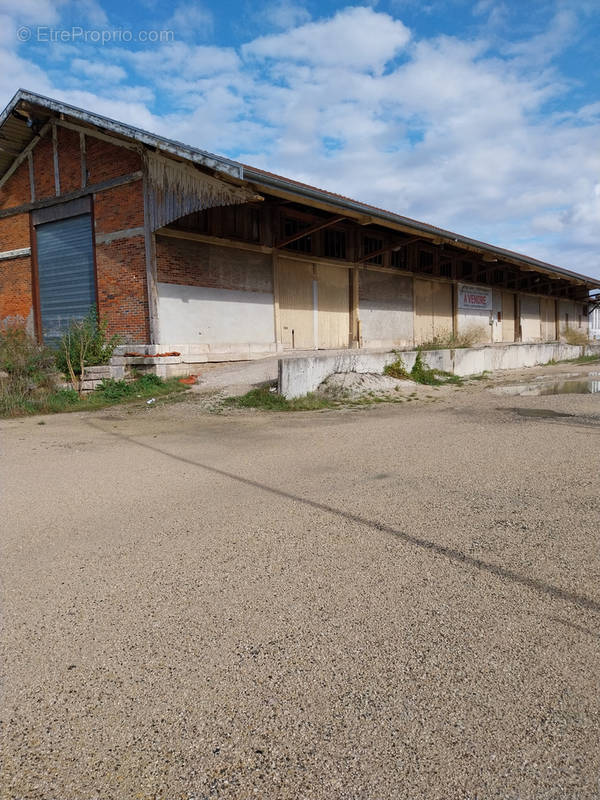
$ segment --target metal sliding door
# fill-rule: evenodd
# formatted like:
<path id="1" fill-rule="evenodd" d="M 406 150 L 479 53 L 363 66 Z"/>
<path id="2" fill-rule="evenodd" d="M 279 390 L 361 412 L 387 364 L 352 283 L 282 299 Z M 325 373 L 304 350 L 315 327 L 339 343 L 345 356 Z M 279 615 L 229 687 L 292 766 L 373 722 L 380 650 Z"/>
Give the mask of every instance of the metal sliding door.
<path id="1" fill-rule="evenodd" d="M 37 263 L 41 323 L 43 341 L 50 345 L 57 344 L 72 319 L 83 319 L 96 303 L 96 291 L 91 214 L 77 216 L 41 224 L 36 227 Z"/>

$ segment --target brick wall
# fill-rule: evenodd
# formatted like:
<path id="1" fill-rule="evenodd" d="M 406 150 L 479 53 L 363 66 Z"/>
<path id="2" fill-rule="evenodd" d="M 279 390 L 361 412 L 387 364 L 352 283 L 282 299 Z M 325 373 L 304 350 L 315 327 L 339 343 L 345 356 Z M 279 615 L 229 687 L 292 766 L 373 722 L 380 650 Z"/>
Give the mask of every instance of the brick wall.
<path id="1" fill-rule="evenodd" d="M 29 257 L 18 258 L 0 261 L 0 323 L 18 317 L 32 325 L 32 298 L 31 275 L 31 261 Z"/>
<path id="2" fill-rule="evenodd" d="M 166 237 L 157 236 L 157 269 L 159 282 L 187 285 L 259 292 L 273 292 L 273 274 L 272 259 L 270 255 L 232 248 Z"/>
<path id="3" fill-rule="evenodd" d="M 86 137 L 86 144 L 88 179 L 88 183 L 95 184 L 140 170 L 142 166 L 141 157 L 137 152 L 91 137 Z"/>
<path id="4" fill-rule="evenodd" d="M 108 319 L 108 328 L 110 333 L 119 333 L 128 342 L 144 344 L 150 342 L 149 335 L 148 306 L 146 299 L 146 269 L 144 236 L 140 235 L 129 239 L 120 239 L 108 244 L 96 244 L 96 258 L 98 281 L 98 301 L 100 317 Z"/>
<path id="5" fill-rule="evenodd" d="M 31 260 L 29 256 L 0 260 L 0 323 L 10 318 L 19 317 L 32 323 L 32 311 Z M 20 214 L 15 216 L 6 218 L 0 218 L 0 252 L 19 249 L 29 247 L 30 238 L 29 233 L 29 214 Z"/>
<path id="6" fill-rule="evenodd" d="M 55 188 L 54 171 L 53 148 L 51 133 L 47 133 L 34 148 L 33 153 L 35 193 L 36 200 L 50 198 L 56 195 Z"/>
<path id="7" fill-rule="evenodd" d="M 121 334 L 128 343 L 149 343 L 149 325 L 146 286 L 146 269 L 144 236 L 118 239 L 109 243 L 96 242 L 97 292 L 100 315 L 107 318 L 109 332 Z M 140 181 L 93 194 L 96 236 L 144 226 L 143 185 Z M 32 308 L 31 259 L 27 257 L 0 261 L 0 320 L 17 315 L 31 319 Z M 89 185 L 128 174 L 141 168 L 141 159 L 138 153 L 86 136 L 86 160 Z M 59 127 L 57 131 L 59 172 L 61 195 L 81 188 L 80 138 L 78 133 Z M 33 152 L 36 199 L 55 197 L 54 168 L 52 137 L 49 133 L 38 143 Z M 0 218 L 0 252 L 30 246 L 29 213 Z M 29 168 L 26 160 L 0 190 L 0 209 L 9 209 L 30 202 Z"/>
<path id="8" fill-rule="evenodd" d="M 10 217 L 0 218 L 0 252 L 28 247 L 30 246 L 29 213 L 23 213 Z"/>
<path id="9" fill-rule="evenodd" d="M 31 201 L 30 191 L 29 170 L 28 162 L 26 159 L 19 167 L 7 182 L 0 190 L 0 209 L 6 209 L 22 205 Z"/>
<path id="10" fill-rule="evenodd" d="M 80 137 L 78 132 L 58 127 L 57 129 L 59 164 L 59 174 L 61 194 L 65 194 L 81 188 L 81 166 Z"/>
<path id="11" fill-rule="evenodd" d="M 141 179 L 137 182 L 121 186 L 95 194 L 94 199 L 95 228 L 97 233 L 107 233 L 139 227 L 143 227 L 144 221 L 143 192 L 143 184 Z"/>

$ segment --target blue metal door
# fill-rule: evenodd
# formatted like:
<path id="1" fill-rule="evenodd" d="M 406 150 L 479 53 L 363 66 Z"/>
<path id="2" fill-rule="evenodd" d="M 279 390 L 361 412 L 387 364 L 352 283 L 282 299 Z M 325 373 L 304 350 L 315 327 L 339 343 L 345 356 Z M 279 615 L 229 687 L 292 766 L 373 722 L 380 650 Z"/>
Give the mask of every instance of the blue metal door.
<path id="1" fill-rule="evenodd" d="M 96 294 L 91 214 L 77 216 L 41 224 L 36 227 L 39 294 L 43 339 L 46 344 L 56 346 L 72 320 L 84 318 L 96 303 Z"/>

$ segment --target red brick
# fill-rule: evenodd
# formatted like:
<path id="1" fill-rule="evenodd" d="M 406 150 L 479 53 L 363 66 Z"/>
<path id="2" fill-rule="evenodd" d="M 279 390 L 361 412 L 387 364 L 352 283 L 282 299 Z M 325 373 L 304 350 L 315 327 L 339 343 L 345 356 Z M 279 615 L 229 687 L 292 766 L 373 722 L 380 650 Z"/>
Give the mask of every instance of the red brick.
<path id="1" fill-rule="evenodd" d="M 44 199 L 56 196 L 55 195 L 54 165 L 52 137 L 50 131 L 34 148 L 33 153 L 35 192 L 36 200 Z"/>
<path id="2" fill-rule="evenodd" d="M 0 323 L 10 319 L 19 318 L 26 321 L 32 310 L 31 257 L 23 257 L 0 261 Z"/>
<path id="3" fill-rule="evenodd" d="M 272 260 L 270 255 L 186 240 L 157 236 L 157 263 L 158 281 L 175 284 L 260 292 L 273 292 L 272 269 Z"/>
<path id="4" fill-rule="evenodd" d="M 146 287 L 146 265 L 144 236 L 139 236 L 128 239 L 123 239 L 107 244 L 97 244 L 96 249 L 96 257 L 98 280 L 98 301 L 100 318 L 107 318 L 109 333 L 120 333 L 128 343 L 149 343 L 149 326 Z"/>
<path id="5" fill-rule="evenodd" d="M 4 218 L 0 218 L 0 252 L 18 249 L 30 246 L 29 213 L 23 213 L 21 214 Z"/>
<path id="6" fill-rule="evenodd" d="M 81 163 L 80 140 L 79 133 L 62 127 L 57 127 L 58 145 L 58 157 L 61 195 L 77 190 L 81 188 Z"/>
<path id="7" fill-rule="evenodd" d="M 143 185 L 141 180 L 132 184 L 128 184 L 98 193 L 94 197 L 94 213 L 96 233 L 106 233 L 144 226 Z"/>
<path id="8" fill-rule="evenodd" d="M 93 184 L 101 182 L 140 170 L 142 167 L 140 155 L 134 151 L 108 143 L 90 136 L 86 140 L 86 158 L 88 173 L 88 183 Z"/>
<path id="9" fill-rule="evenodd" d="M 29 176 L 29 167 L 27 158 L 17 169 L 11 177 L 0 190 L 0 209 L 6 209 L 25 204 L 30 202 L 31 198 Z"/>

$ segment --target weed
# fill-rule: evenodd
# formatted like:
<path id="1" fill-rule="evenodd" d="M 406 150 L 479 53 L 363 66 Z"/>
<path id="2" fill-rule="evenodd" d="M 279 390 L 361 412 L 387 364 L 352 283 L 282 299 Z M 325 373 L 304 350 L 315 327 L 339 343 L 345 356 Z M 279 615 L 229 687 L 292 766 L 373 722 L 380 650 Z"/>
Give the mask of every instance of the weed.
<path id="1" fill-rule="evenodd" d="M 95 391 L 82 397 L 74 388 L 64 388 L 32 386 L 29 390 L 18 394 L 13 390 L 7 401 L 5 389 L 6 379 L 0 379 L 0 417 L 40 413 L 57 413 L 69 411 L 82 411 L 99 409 L 109 405 L 125 402 L 134 402 L 139 399 L 165 396 L 169 399 L 176 394 L 184 393 L 187 389 L 180 384 L 177 378 L 164 380 L 153 374 L 140 376 L 131 382 L 109 379 L 102 382 Z"/>
<path id="2" fill-rule="evenodd" d="M 89 402 L 93 404 L 99 401 L 103 404 L 117 403 L 131 399 L 144 398 L 176 391 L 185 391 L 186 387 L 181 385 L 176 377 L 166 381 L 154 374 L 142 374 L 130 382 L 122 380 L 108 379 L 103 380 L 92 394 L 88 398 Z"/>
<path id="3" fill-rule="evenodd" d="M 569 361 L 565 363 L 583 364 L 592 363 L 597 363 L 600 359 L 600 354 L 590 354 L 586 355 L 581 355 L 573 359 L 567 360 Z"/>
<path id="4" fill-rule="evenodd" d="M 94 395 L 111 402 L 117 402 L 135 394 L 134 382 L 129 383 L 124 380 L 120 380 L 109 378 L 104 380 L 95 388 Z"/>
<path id="5" fill-rule="evenodd" d="M 589 354 L 587 355 L 581 355 L 575 358 L 571 359 L 567 359 L 559 361 L 552 359 L 540 366 L 552 366 L 562 364 L 580 364 L 597 363 L 600 359 L 600 354 Z"/>
<path id="6" fill-rule="evenodd" d="M 54 358 L 52 352 L 47 348 L 38 344 L 33 338 L 29 336 L 22 325 L 16 323 L 0 327 L 0 368 L 10 375 L 26 378 L 38 382 L 52 372 L 54 365 Z"/>
<path id="7" fill-rule="evenodd" d="M 419 350 L 459 349 L 472 347 L 487 341 L 486 332 L 482 327 L 472 326 L 465 331 L 457 334 L 447 331 L 435 336 L 430 340 L 424 342 L 419 345 Z"/>
<path id="8" fill-rule="evenodd" d="M 47 397 L 44 409 L 56 413 L 73 408 L 80 403 L 80 398 L 78 392 L 71 388 L 62 388 L 53 392 Z"/>
<path id="9" fill-rule="evenodd" d="M 85 318 L 71 321 L 61 340 L 60 347 L 56 354 L 56 364 L 58 369 L 69 378 L 74 388 L 80 389 L 80 378 L 85 367 L 107 364 L 120 340 L 118 335 L 109 336 L 107 332 L 108 323 L 106 319 L 98 320 L 97 309 L 93 307 Z"/>
<path id="10" fill-rule="evenodd" d="M 463 379 L 450 373 L 428 367 L 424 362 L 422 358 L 421 350 L 419 348 L 415 362 L 409 376 L 413 380 L 417 383 L 434 387 L 447 384 L 451 384 L 459 386 L 463 385 Z"/>
<path id="11" fill-rule="evenodd" d="M 0 327 L 0 369 L 4 375 L 0 379 L 0 416 L 15 416 L 34 412 L 39 403 L 55 388 L 57 376 L 54 370 L 54 355 L 48 348 L 40 345 L 28 335 L 22 323 L 16 322 Z"/>
<path id="12" fill-rule="evenodd" d="M 397 357 L 395 361 L 384 367 L 384 374 L 397 379 L 409 379 L 410 377 L 403 360 L 400 354 L 396 351 L 394 351 Z"/>
<path id="13" fill-rule="evenodd" d="M 295 411 L 316 410 L 335 407 L 336 403 L 325 397 L 310 393 L 302 397 L 289 400 L 276 392 L 271 392 L 269 387 L 261 387 L 250 391 L 243 396 L 226 398 L 223 404 L 230 407 L 245 408 L 251 408 L 275 411 Z"/>
<path id="14" fill-rule="evenodd" d="M 490 373 L 488 370 L 485 370 L 479 374 L 469 376 L 469 380 L 472 381 L 477 381 L 489 379 Z"/>

